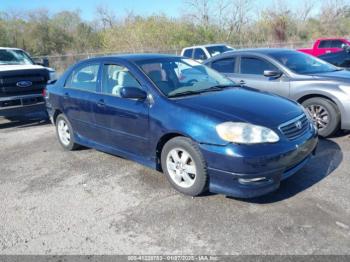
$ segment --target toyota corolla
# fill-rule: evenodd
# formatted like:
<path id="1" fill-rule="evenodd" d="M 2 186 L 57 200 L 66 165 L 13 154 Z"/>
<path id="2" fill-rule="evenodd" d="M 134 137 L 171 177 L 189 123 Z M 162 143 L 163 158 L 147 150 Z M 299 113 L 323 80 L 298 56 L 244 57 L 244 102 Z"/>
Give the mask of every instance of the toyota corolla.
<path id="1" fill-rule="evenodd" d="M 211 69 L 192 60 L 181 57 L 165 55 L 116 55 L 115 56 L 95 58 L 82 61 L 68 69 L 56 83 L 47 87 L 46 98 L 47 109 L 56 128 L 58 140 L 65 150 L 72 150 L 81 145 L 103 151 L 135 161 L 163 172 L 174 188 L 185 194 L 196 196 L 208 191 L 243 198 L 256 197 L 276 190 L 282 180 L 297 172 L 308 162 L 318 143 L 317 131 L 303 108 L 295 102 L 267 93 L 238 86 L 230 80 Z"/>

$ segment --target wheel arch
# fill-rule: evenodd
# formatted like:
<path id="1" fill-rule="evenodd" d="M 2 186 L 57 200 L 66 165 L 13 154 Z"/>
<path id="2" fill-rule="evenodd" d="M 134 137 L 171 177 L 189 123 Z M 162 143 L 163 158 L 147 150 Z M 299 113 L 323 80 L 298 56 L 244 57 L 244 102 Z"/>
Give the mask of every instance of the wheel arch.
<path id="1" fill-rule="evenodd" d="M 59 115 L 63 113 L 61 110 L 57 109 L 54 111 L 53 118 L 53 124 L 55 125 L 56 124 L 56 120 L 58 116 Z"/>
<path id="2" fill-rule="evenodd" d="M 298 99 L 297 98 L 297 102 L 301 104 L 307 100 L 313 98 L 323 98 L 330 101 L 331 102 L 335 105 L 337 110 L 340 112 L 340 109 L 336 100 L 333 98 L 329 96 L 322 94 L 308 94 L 303 96 Z"/>
<path id="3" fill-rule="evenodd" d="M 184 134 L 177 132 L 170 132 L 172 133 L 167 133 L 162 135 L 158 140 L 156 147 L 156 168 L 158 171 L 162 171 L 161 164 L 161 153 L 164 146 L 168 141 L 176 137 L 185 137 L 190 138 L 190 137 Z"/>

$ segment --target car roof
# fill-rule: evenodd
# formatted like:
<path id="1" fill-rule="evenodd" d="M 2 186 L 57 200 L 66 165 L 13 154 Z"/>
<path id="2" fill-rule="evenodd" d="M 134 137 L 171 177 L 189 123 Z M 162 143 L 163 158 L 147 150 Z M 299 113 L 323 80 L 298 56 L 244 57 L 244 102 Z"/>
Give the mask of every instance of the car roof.
<path id="1" fill-rule="evenodd" d="M 229 56 L 233 54 L 247 54 L 266 55 L 270 55 L 280 53 L 294 53 L 299 51 L 291 49 L 285 48 L 251 48 L 249 49 L 237 49 L 232 51 L 226 52 L 217 56 L 213 57 L 213 59 L 216 58 L 220 57 Z"/>
<path id="2" fill-rule="evenodd" d="M 230 46 L 227 44 L 223 43 L 219 43 L 217 44 L 213 44 L 197 45 L 183 48 L 183 50 L 187 49 L 198 48 L 205 47 L 220 46 Z"/>
<path id="3" fill-rule="evenodd" d="M 169 54 L 160 54 L 142 53 L 138 53 L 134 54 L 118 54 L 114 55 L 102 56 L 86 59 L 81 61 L 81 62 L 92 61 L 99 61 L 109 59 L 118 59 L 127 61 L 131 62 L 144 61 L 156 59 L 169 58 L 183 58 L 183 57 L 175 55 Z"/>
<path id="4" fill-rule="evenodd" d="M 328 40 L 349 40 L 347 38 L 341 37 L 327 37 L 323 38 L 319 38 L 315 40 L 317 41 Z"/>
<path id="5" fill-rule="evenodd" d="M 0 50 L 23 50 L 19 48 L 7 47 L 0 47 Z"/>

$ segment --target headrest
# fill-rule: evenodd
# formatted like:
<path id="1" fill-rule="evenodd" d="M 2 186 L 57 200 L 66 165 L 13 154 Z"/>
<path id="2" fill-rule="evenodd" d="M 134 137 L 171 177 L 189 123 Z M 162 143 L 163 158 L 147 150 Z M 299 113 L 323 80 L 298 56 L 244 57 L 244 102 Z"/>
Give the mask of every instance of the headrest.
<path id="1" fill-rule="evenodd" d="M 125 71 L 119 71 L 118 76 L 118 84 L 119 86 L 128 87 L 136 87 L 140 86 L 140 85 L 137 81 L 130 73 L 131 72 Z"/>

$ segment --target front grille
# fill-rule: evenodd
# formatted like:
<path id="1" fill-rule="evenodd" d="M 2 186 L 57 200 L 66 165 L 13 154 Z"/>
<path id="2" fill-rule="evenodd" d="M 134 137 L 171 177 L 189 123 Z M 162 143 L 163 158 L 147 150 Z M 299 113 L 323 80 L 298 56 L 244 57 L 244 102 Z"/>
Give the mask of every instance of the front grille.
<path id="1" fill-rule="evenodd" d="M 294 140 L 300 137 L 306 133 L 309 129 L 310 127 L 310 123 L 306 115 L 304 114 L 298 117 L 279 126 L 279 129 L 282 133 L 284 135 L 290 140 Z"/>
<path id="2" fill-rule="evenodd" d="M 18 95 L 22 93 L 31 93 L 35 92 L 40 91 L 45 87 L 48 79 L 48 72 L 45 68 L 39 69 L 17 70 L 0 72 L 0 96 L 5 96 Z M 31 86 L 21 87 L 16 84 L 21 81 L 31 81 Z"/>

